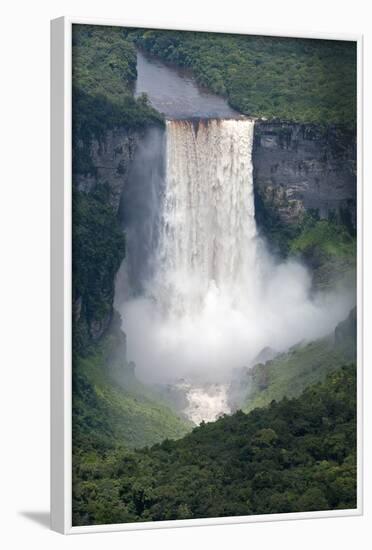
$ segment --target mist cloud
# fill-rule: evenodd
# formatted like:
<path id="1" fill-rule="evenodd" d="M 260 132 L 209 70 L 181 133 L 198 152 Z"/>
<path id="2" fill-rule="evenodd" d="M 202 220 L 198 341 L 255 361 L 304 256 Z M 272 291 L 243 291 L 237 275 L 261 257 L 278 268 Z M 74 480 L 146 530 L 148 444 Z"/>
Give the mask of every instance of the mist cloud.
<path id="1" fill-rule="evenodd" d="M 131 299 L 122 306 L 123 327 L 128 337 L 128 358 L 135 361 L 137 375 L 145 381 L 173 381 L 184 377 L 208 381 L 226 380 L 230 378 L 233 369 L 249 365 L 262 349 L 268 346 L 278 351 L 283 351 L 300 342 L 313 340 L 329 334 L 341 320 L 345 318 L 354 304 L 355 298 L 353 289 L 343 287 L 331 292 L 312 294 L 311 275 L 304 265 L 294 260 L 276 264 L 266 251 L 261 250 L 260 262 L 262 279 L 256 287 L 254 294 L 235 289 L 224 288 L 220 289 L 212 282 L 203 299 L 199 311 L 170 313 L 162 310 L 155 298 L 150 296 Z M 193 286 L 186 281 L 186 286 Z"/>

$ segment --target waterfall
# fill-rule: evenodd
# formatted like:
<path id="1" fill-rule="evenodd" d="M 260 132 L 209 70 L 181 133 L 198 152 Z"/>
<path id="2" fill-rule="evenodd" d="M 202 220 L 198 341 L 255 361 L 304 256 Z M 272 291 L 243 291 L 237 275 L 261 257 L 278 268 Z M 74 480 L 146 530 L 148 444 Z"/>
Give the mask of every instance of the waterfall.
<path id="1" fill-rule="evenodd" d="M 211 119 L 197 121 L 175 120 L 166 122 L 166 170 L 163 209 L 154 264 L 159 267 L 149 287 L 150 293 L 162 318 L 160 327 L 166 319 L 165 328 L 158 341 L 177 366 L 180 361 L 179 353 L 184 354 L 184 347 L 193 346 L 202 335 L 206 347 L 197 351 L 198 357 L 190 358 L 187 368 L 193 370 L 193 380 L 179 383 L 175 386 L 184 391 L 188 404 L 183 413 L 198 425 L 202 420 L 213 421 L 221 414 L 230 412 L 227 383 L 201 380 L 194 383 L 207 361 L 211 362 L 217 372 L 222 360 L 224 368 L 234 354 L 229 352 L 228 357 L 221 357 L 221 347 L 216 339 L 225 347 L 223 341 L 226 335 L 216 325 L 214 316 L 222 317 L 229 310 L 229 319 L 233 321 L 231 313 L 236 307 L 238 317 L 244 302 L 255 289 L 257 279 L 256 250 L 257 233 L 255 220 L 252 169 L 253 120 L 225 120 Z M 177 327 L 175 335 L 171 327 Z M 195 328 L 201 334 L 193 334 Z"/>
<path id="2" fill-rule="evenodd" d="M 256 275 L 256 226 L 255 222 L 252 169 L 252 150 L 254 122 L 250 120 L 231 120 L 212 119 L 197 121 L 166 121 L 166 183 L 164 205 L 157 258 L 158 271 L 155 289 L 155 297 L 165 312 L 172 314 L 198 314 L 210 293 L 222 293 L 234 302 L 241 300 L 247 289 L 253 291 Z"/>
<path id="3" fill-rule="evenodd" d="M 133 179 L 136 201 L 126 204 L 137 224 L 128 231 L 128 264 L 134 251 L 141 261 L 134 262 L 133 277 L 147 273 L 139 292 L 129 296 L 122 306 L 123 328 L 127 336 L 129 358 L 135 361 L 137 375 L 146 382 L 168 383 L 187 388 L 187 415 L 198 423 L 200 419 L 213 420 L 221 413 L 229 411 L 228 388 L 236 369 L 252 365 L 258 354 L 267 346 L 279 353 L 302 341 L 313 340 L 330 333 L 352 307 L 353 295 L 349 293 L 312 293 L 310 272 L 293 257 L 279 262 L 269 254 L 258 235 L 255 221 L 252 158 L 254 122 L 247 119 L 208 119 L 202 120 L 169 120 L 166 124 L 165 162 L 162 177 Z M 139 270 L 136 266 L 145 262 L 145 269 Z M 143 258 L 150 249 L 152 258 Z M 148 207 L 137 208 L 148 200 Z M 147 230 L 138 231 L 138 223 Z M 144 182 L 141 188 L 137 184 L 139 180 Z M 148 230 L 148 223 L 155 225 Z"/>

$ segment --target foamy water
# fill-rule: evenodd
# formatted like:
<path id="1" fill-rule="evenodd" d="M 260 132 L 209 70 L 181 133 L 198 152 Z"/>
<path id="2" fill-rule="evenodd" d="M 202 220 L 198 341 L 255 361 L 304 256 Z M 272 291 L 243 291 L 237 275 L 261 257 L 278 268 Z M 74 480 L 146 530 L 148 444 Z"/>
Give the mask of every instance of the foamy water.
<path id="1" fill-rule="evenodd" d="M 228 384 L 205 384 L 197 386 L 184 382 L 176 385 L 176 388 L 180 389 L 185 392 L 188 403 L 183 412 L 187 418 L 198 426 L 202 421 L 207 422 L 211 422 L 216 420 L 222 415 L 232 413 L 228 401 Z"/>

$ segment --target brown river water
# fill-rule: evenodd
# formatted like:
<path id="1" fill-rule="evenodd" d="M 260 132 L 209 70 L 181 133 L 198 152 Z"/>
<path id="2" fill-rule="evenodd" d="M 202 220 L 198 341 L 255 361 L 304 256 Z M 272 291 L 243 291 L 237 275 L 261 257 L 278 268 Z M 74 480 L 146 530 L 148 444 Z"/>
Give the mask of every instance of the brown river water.
<path id="1" fill-rule="evenodd" d="M 143 93 L 147 94 L 153 107 L 164 114 L 166 118 L 175 119 L 206 118 L 241 118 L 241 115 L 229 106 L 225 98 L 216 95 L 199 86 L 190 71 L 166 64 L 155 57 L 146 55 L 138 50 L 137 55 L 137 70 L 138 74 L 135 91 L 136 96 Z"/>

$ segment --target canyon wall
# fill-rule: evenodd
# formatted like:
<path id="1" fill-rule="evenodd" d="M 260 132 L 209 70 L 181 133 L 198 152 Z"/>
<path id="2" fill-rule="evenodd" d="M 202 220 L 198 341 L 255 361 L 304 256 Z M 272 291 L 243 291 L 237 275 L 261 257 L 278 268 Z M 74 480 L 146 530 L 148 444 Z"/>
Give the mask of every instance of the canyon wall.
<path id="1" fill-rule="evenodd" d="M 254 184 L 256 192 L 267 207 L 276 209 L 284 222 L 296 223 L 303 212 L 308 209 L 317 209 L 321 217 L 327 217 L 332 212 L 337 214 L 342 210 L 348 210 L 354 224 L 356 204 L 356 142 L 354 132 L 331 126 L 323 127 L 312 125 L 264 121 L 257 121 L 255 125 L 253 153 Z M 74 174 L 74 183 L 80 191 L 88 192 L 98 183 L 107 183 L 110 190 L 110 205 L 118 212 L 122 192 L 138 145 L 144 138 L 145 134 L 118 128 L 107 132 L 101 141 L 92 140 L 89 153 L 91 162 L 94 168 L 94 174 Z"/>
<path id="2" fill-rule="evenodd" d="M 83 270 L 84 284 L 82 290 L 77 283 L 74 287 L 72 309 L 75 339 L 82 350 L 101 338 L 112 322 L 116 272 L 123 256 L 123 251 L 118 251 L 118 258 L 115 260 L 115 240 L 121 232 L 119 214 L 121 195 L 128 181 L 128 177 L 135 155 L 136 149 L 143 136 L 140 132 L 131 131 L 125 128 L 118 128 L 105 132 L 100 140 L 95 139 L 85 142 L 75 141 L 73 151 L 73 189 L 81 192 L 73 204 L 73 226 L 75 233 L 73 244 L 73 256 L 76 260 L 73 268 L 75 283 L 80 279 L 77 269 Z M 98 231 L 97 238 L 101 243 L 99 260 L 97 256 L 97 242 L 93 256 L 89 247 L 90 238 L 95 240 L 95 231 Z M 103 190 L 102 198 L 95 201 L 93 198 L 99 188 Z M 78 162 L 84 158 L 84 163 Z M 74 252 L 74 246 L 78 252 Z"/>
<path id="3" fill-rule="evenodd" d="M 280 221 L 280 227 L 297 226 L 307 209 L 317 210 L 321 217 L 334 216 L 355 227 L 356 221 L 356 145 L 354 132 L 330 126 L 326 127 L 273 121 L 255 121 L 252 161 L 257 226 L 264 231 L 272 222 L 273 216 Z M 72 183 L 77 190 L 90 194 L 98 185 L 105 184 L 108 191 L 108 201 L 114 213 L 127 227 L 127 253 L 136 258 L 136 271 L 132 278 L 138 278 L 138 274 L 149 269 L 145 261 L 148 255 L 148 225 L 153 214 L 149 208 L 144 208 L 142 202 L 150 202 L 144 198 L 150 191 L 156 203 L 154 190 L 161 178 L 163 168 L 155 158 L 162 155 L 161 149 L 163 145 L 159 136 L 164 136 L 163 129 L 135 131 L 124 128 L 119 128 L 105 132 L 100 140 L 95 139 L 88 143 L 75 143 L 74 156 L 85 154 L 90 170 L 74 170 Z M 107 288 L 107 312 L 89 321 L 88 329 L 92 340 L 98 340 L 104 333 L 113 317 L 114 278 Z M 75 322 L 79 320 L 83 306 L 81 296 L 77 296 L 73 305 Z M 142 234 L 135 249 L 131 250 L 130 227 L 137 234 Z M 271 232 L 277 232 L 277 224 L 273 224 Z M 267 233 L 269 240 L 272 236 L 269 229 Z"/>
<path id="4" fill-rule="evenodd" d="M 256 121 L 253 156 L 254 176 L 254 183 L 257 200 L 267 210 L 274 210 L 283 223 L 297 223 L 301 218 L 305 210 L 312 209 L 317 210 L 320 216 L 326 218 L 331 214 L 343 218 L 355 226 L 356 219 L 356 147 L 355 132 L 332 126 L 322 127 L 310 124 L 301 124 L 266 121 Z M 265 224 L 263 215 L 257 222 Z"/>
<path id="5" fill-rule="evenodd" d="M 84 149 L 91 167 L 91 171 L 85 173 L 73 171 L 73 184 L 79 191 L 88 192 L 92 191 L 97 185 L 103 184 L 107 184 L 109 191 L 109 203 L 117 213 L 119 209 L 120 199 L 134 155 L 137 146 L 142 137 L 141 133 L 128 130 L 124 128 L 117 128 L 106 132 L 101 140 L 94 139 L 88 144 L 80 142 L 76 145 L 74 153 L 75 156 L 79 155 Z"/>

